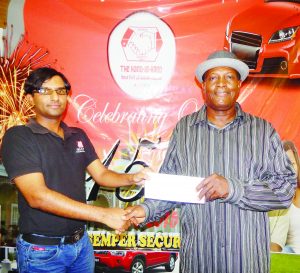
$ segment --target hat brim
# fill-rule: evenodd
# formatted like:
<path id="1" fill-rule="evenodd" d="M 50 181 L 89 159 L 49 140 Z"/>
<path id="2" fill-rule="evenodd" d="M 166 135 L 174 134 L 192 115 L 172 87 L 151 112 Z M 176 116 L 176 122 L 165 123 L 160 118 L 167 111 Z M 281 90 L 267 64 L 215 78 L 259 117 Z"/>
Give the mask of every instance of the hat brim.
<path id="1" fill-rule="evenodd" d="M 209 70 L 218 67 L 228 67 L 232 68 L 237 71 L 240 75 L 241 82 L 245 80 L 249 74 L 249 67 L 243 62 L 237 59 L 227 58 L 216 58 L 214 59 L 210 59 L 205 61 L 199 65 L 198 66 L 195 73 L 197 78 L 199 82 L 203 83 L 203 75 Z"/>

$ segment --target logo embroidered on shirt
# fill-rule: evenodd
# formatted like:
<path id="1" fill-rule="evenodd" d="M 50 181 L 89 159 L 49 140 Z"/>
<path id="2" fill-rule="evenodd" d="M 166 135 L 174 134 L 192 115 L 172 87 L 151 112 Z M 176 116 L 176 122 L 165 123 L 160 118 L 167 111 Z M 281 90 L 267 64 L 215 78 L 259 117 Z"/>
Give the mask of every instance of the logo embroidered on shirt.
<path id="1" fill-rule="evenodd" d="M 80 153 L 85 152 L 84 147 L 82 141 L 77 141 L 77 144 L 76 153 Z"/>

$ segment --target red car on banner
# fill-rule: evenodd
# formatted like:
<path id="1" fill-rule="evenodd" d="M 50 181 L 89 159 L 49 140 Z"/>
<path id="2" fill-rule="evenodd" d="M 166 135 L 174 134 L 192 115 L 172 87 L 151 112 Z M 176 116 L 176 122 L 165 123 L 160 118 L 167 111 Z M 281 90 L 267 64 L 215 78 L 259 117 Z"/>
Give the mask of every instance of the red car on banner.
<path id="1" fill-rule="evenodd" d="M 96 272 L 103 272 L 103 270 L 113 269 L 117 269 L 132 273 L 144 273 L 146 269 L 152 268 L 160 266 L 164 266 L 166 272 L 172 272 L 175 267 L 175 263 L 178 257 L 178 253 L 167 252 L 157 251 L 152 251 L 147 252 L 143 251 L 117 250 L 95 250 Z"/>
<path id="2" fill-rule="evenodd" d="M 300 34 L 299 30 L 300 22 L 300 0 L 265 0 L 265 2 L 251 7 L 235 15 L 228 23 L 226 31 L 224 48 L 234 53 L 249 66 L 252 76 L 291 78 L 300 78 Z"/>

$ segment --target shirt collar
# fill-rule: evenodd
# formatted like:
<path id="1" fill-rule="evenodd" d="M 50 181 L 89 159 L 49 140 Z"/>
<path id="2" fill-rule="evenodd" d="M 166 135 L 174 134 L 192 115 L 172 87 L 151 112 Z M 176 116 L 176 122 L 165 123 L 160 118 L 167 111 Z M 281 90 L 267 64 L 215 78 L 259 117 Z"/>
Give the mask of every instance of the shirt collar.
<path id="1" fill-rule="evenodd" d="M 40 124 L 33 118 L 31 118 L 25 126 L 29 127 L 33 133 L 38 134 L 49 134 L 47 133 L 53 134 L 56 136 L 53 132 L 44 127 Z M 61 122 L 61 126 L 64 131 L 65 137 L 66 138 L 72 134 L 77 132 L 74 128 L 70 127 L 65 123 L 62 120 Z"/>
<path id="2" fill-rule="evenodd" d="M 190 126 L 200 124 L 206 124 L 208 123 L 206 111 L 207 106 L 204 104 L 199 111 L 194 113 L 190 122 Z M 239 103 L 236 102 L 235 106 L 236 108 L 236 116 L 233 122 L 235 122 L 239 120 L 242 121 L 246 120 L 246 114 L 242 109 Z"/>

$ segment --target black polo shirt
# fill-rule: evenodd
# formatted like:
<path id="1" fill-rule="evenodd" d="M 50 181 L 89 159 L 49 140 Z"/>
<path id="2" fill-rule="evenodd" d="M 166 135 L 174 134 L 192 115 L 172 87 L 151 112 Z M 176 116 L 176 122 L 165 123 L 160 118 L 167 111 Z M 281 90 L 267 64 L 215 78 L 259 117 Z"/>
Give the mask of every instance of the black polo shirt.
<path id="1" fill-rule="evenodd" d="M 64 131 L 64 139 L 37 123 L 34 119 L 31 119 L 27 125 L 21 126 L 16 126 L 9 129 L 5 134 L 2 145 L 2 159 L 10 180 L 22 175 L 38 172 L 43 174 L 47 187 L 80 202 L 86 202 L 85 185 L 85 175 L 86 167 L 93 161 L 98 158 L 93 146 L 84 131 L 78 128 L 68 126 L 62 122 L 61 125 Z M 50 236 L 71 234 L 80 227 L 84 226 L 85 222 L 66 218 L 47 213 L 37 209 L 31 208 L 21 193 L 18 194 L 19 210 L 20 214 L 19 225 L 20 233 L 36 233 Z"/>

